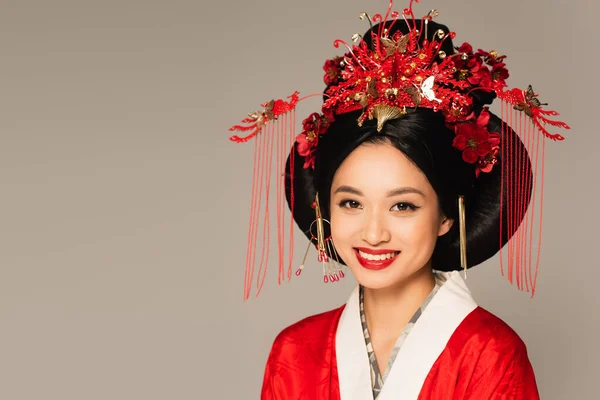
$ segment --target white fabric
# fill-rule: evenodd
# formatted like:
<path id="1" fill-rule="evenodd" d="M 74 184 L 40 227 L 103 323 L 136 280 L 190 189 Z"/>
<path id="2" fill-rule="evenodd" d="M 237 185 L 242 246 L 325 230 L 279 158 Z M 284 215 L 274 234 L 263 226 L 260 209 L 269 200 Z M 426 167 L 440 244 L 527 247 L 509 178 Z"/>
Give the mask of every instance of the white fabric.
<path id="1" fill-rule="evenodd" d="M 433 298 L 413 328 L 399 352 L 377 400 L 416 400 L 431 368 L 445 347 L 452 334 L 461 323 L 477 306 L 459 272 L 435 272 L 446 281 Z M 360 320 L 358 286 L 353 292 L 341 316 L 336 335 L 336 352 L 341 400 L 364 400 L 373 398 L 370 377 L 370 367 Z"/>
<path id="2" fill-rule="evenodd" d="M 359 300 L 359 289 L 357 285 L 345 307 L 340 318 L 336 334 L 336 358 L 340 389 L 340 396 L 341 400 L 362 400 L 373 399 L 373 395 L 371 387 L 370 366 L 360 319 Z"/>

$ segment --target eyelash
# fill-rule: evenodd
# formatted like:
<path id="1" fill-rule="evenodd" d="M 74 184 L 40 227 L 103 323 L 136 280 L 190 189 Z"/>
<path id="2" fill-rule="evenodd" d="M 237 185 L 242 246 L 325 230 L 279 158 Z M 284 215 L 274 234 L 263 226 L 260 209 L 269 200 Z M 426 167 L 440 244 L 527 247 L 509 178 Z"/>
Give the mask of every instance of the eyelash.
<path id="1" fill-rule="evenodd" d="M 354 209 L 358 207 L 348 207 L 348 204 L 351 203 L 359 204 L 359 203 L 353 200 L 342 200 L 338 205 L 342 208 L 347 208 Z"/>
<path id="2" fill-rule="evenodd" d="M 409 211 L 414 211 L 420 208 L 409 202 L 400 202 L 395 204 L 392 208 L 396 207 L 397 206 L 403 206 L 403 210 L 398 207 L 399 209 L 396 211 L 403 212 L 411 210 Z M 353 203 L 357 205 L 361 204 L 353 200 L 342 200 L 339 204 L 340 207 L 343 208 L 353 209 L 357 209 L 359 207 L 348 207 L 349 203 Z"/>
<path id="3" fill-rule="evenodd" d="M 402 205 L 406 207 L 407 208 L 403 210 L 399 209 L 398 211 L 409 211 L 407 210 L 414 211 L 420 208 L 411 203 L 407 202 L 401 202 L 396 204 L 395 203 L 394 207 Z"/>

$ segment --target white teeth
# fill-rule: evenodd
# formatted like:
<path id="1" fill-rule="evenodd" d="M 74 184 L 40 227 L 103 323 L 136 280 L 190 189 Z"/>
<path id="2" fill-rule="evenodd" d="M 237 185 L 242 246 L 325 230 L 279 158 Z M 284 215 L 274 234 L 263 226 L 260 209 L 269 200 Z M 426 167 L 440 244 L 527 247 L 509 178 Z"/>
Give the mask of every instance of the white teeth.
<path id="1" fill-rule="evenodd" d="M 386 254 L 375 255 L 366 253 L 359 250 L 358 251 L 359 253 L 362 258 L 373 261 L 379 261 L 389 259 L 395 257 L 397 254 L 397 252 L 394 252 Z"/>

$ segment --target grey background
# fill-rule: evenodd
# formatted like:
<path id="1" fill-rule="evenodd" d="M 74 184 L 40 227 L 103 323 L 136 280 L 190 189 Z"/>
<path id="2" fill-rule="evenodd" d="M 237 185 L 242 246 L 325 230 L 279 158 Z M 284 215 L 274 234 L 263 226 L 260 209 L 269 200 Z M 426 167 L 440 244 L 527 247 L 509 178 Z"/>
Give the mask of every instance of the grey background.
<path id="1" fill-rule="evenodd" d="M 322 90 L 323 60 L 341 52 L 332 47 L 333 40 L 364 31 L 367 25 L 356 18 L 360 11 L 385 12 L 386 0 L 133 1 L 0 0 L 0 399 L 258 399 L 265 359 L 276 333 L 302 317 L 343 304 L 353 285 L 350 278 L 340 285 L 322 285 L 317 268 L 280 287 L 271 272 L 261 296 L 243 304 L 242 289 L 251 174 L 252 146 L 229 143 L 227 128 L 270 98 L 286 96 L 297 89 L 306 94 Z M 598 168 L 596 156 L 600 142 L 595 126 L 598 87 L 597 2 L 551 0 L 505 1 L 425 0 L 415 6 L 417 16 L 437 7 L 441 21 L 458 32 L 457 44 L 463 41 L 507 54 L 512 88 L 532 84 L 573 127 L 564 143 L 548 145 L 543 261 L 534 300 L 502 279 L 496 257 L 469 273 L 469 283 L 479 303 L 507 321 L 527 343 L 543 400 L 597 399 L 599 299 L 596 289 Z M 319 109 L 319 99 L 300 105 L 298 118 Z M 306 241 L 297 234 L 296 256 L 301 257 Z M 408 2 L 398 2 L 395 8 L 402 9 Z"/>

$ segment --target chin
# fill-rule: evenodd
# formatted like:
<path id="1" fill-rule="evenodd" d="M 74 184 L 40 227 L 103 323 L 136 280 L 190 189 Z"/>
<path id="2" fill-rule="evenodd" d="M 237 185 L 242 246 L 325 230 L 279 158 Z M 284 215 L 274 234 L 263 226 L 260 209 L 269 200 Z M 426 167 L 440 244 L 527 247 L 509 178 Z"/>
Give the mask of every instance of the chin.
<path id="1" fill-rule="evenodd" d="M 393 281 L 388 280 L 384 279 L 380 279 L 360 278 L 362 279 L 357 279 L 357 282 L 362 286 L 368 289 L 375 290 L 379 290 L 388 288 L 392 286 L 393 286 Z"/>
<path id="2" fill-rule="evenodd" d="M 412 262 L 408 263 L 397 260 L 386 268 L 381 270 L 370 270 L 363 267 L 357 260 L 353 260 L 352 264 L 348 265 L 356 280 L 360 285 L 366 288 L 374 290 L 400 286 L 419 275 L 426 269 L 428 264 L 426 261 L 420 262 Z M 421 267 L 414 267 L 418 265 Z"/>

